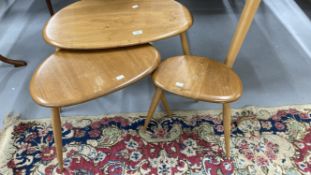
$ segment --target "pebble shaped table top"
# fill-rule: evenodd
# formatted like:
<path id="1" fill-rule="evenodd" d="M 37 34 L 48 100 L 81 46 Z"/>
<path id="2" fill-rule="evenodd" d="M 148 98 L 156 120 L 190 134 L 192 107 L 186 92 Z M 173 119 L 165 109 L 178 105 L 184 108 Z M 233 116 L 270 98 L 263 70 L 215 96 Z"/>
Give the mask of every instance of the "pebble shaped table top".
<path id="1" fill-rule="evenodd" d="M 57 51 L 45 60 L 38 68 L 35 72 L 30 83 L 30 93 L 36 103 L 46 107 L 60 107 L 69 106 L 82 103 L 108 94 L 127 86 L 139 80 L 148 75 L 155 70 L 160 62 L 160 56 L 157 50 L 149 44 L 141 45 L 129 47 L 127 49 L 119 48 L 100 50 L 84 51 L 86 50 L 69 50 L 61 49 Z"/>
<path id="2" fill-rule="evenodd" d="M 192 17 L 189 11 L 180 3 L 173 0 L 88 0 L 86 1 L 79 1 L 68 6 L 56 13 L 47 23 L 43 31 L 44 39 L 50 44 L 59 48 L 70 49 L 101 49 L 128 46 L 146 43 L 162 39 L 180 34 L 190 28 L 192 24 Z"/>

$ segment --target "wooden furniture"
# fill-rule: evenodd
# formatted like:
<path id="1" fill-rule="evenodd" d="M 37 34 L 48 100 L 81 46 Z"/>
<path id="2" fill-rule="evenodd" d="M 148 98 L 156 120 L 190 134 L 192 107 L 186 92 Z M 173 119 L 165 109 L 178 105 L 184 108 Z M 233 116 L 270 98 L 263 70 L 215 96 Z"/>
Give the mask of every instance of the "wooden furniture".
<path id="1" fill-rule="evenodd" d="M 106 95 L 140 79 L 154 70 L 158 65 L 160 61 L 160 56 L 156 49 L 149 45 L 144 45 L 140 46 L 133 46 L 129 48 L 123 48 L 103 50 L 87 51 L 75 51 L 61 50 L 57 51 L 43 62 L 34 74 L 30 86 L 30 92 L 34 100 L 39 104 L 46 107 L 63 107 L 78 104 Z"/>
<path id="2" fill-rule="evenodd" d="M 43 32 L 44 38 L 47 42 L 59 48 L 74 49 L 102 49 L 126 46 L 135 45 L 154 41 L 177 35 L 186 31 L 192 24 L 192 18 L 190 12 L 183 6 L 179 3 L 173 0 L 137 0 L 133 1 L 125 0 L 110 1 L 102 0 L 89 0 L 85 1 L 79 1 L 68 6 L 61 10 L 51 18 L 45 27 Z"/>
<path id="3" fill-rule="evenodd" d="M 26 64 L 28 63 L 22 60 L 15 60 L 5 57 L 1 55 L 0 56 L 0 61 L 1 61 L 8 64 L 14 65 L 14 67 L 20 67 L 28 65 Z"/>
<path id="4" fill-rule="evenodd" d="M 1 55 L 0 56 L 0 61 L 4 62 L 8 64 L 14 65 L 14 67 L 20 67 L 28 65 L 26 64 L 28 63 L 22 60 L 15 60 L 5 57 Z M 54 13 L 54 11 L 52 5 L 51 0 L 46 0 L 46 3 L 49 10 L 51 17 Z"/>
<path id="5" fill-rule="evenodd" d="M 86 1 L 79 1 L 68 6 L 61 10 L 52 17 L 46 25 L 43 31 L 43 35 L 45 40 L 59 49 L 46 60 L 42 64 L 34 74 L 30 84 L 30 92 L 35 102 L 43 106 L 52 108 L 53 129 L 56 146 L 57 157 L 61 171 L 63 168 L 62 144 L 60 111 L 61 107 L 78 104 L 109 94 L 134 82 L 151 73 L 158 65 L 160 61 L 160 57 L 156 49 L 146 43 L 181 34 L 180 36 L 184 54 L 190 54 L 190 50 L 185 32 L 192 26 L 192 18 L 190 12 L 183 6 L 173 0 L 137 0 L 133 1 L 125 0 L 112 1 L 98 0 L 88 0 Z M 171 114 L 167 101 L 163 93 L 160 98 L 168 115 Z"/>
<path id="6" fill-rule="evenodd" d="M 230 145 L 231 123 L 231 112 L 230 103 L 239 99 L 242 93 L 242 83 L 237 74 L 231 69 L 234 63 L 255 15 L 261 0 L 246 0 L 246 4 L 244 8 L 236 30 L 226 59 L 224 64 L 212 60 L 206 57 L 202 57 L 186 55 L 170 58 L 161 63 L 159 67 L 153 75 L 153 81 L 157 88 L 152 101 L 144 126 L 144 130 L 146 130 L 164 90 L 174 94 L 198 100 L 223 104 L 223 114 L 226 156 L 230 158 Z"/>
<path id="7" fill-rule="evenodd" d="M 50 14 L 51 16 L 54 15 L 54 10 L 52 5 L 51 0 L 45 0 Z"/>
<path id="8" fill-rule="evenodd" d="M 26 64 L 28 63 L 22 60 L 15 60 L 5 57 L 2 55 L 0 55 L 0 61 L 1 61 L 8 64 L 14 65 L 14 67 L 20 67 L 28 65 Z M 53 8 L 51 2 L 51 0 L 46 0 L 46 3 L 48 8 L 51 15 L 51 17 L 54 13 Z"/>
<path id="9" fill-rule="evenodd" d="M 106 95 L 131 84 L 148 75 L 156 69 L 160 61 L 160 56 L 157 50 L 149 44 L 146 45 L 134 46 L 126 48 L 111 49 L 107 50 L 83 51 L 78 51 L 58 50 L 43 62 L 35 72 L 30 83 L 30 93 L 35 102 L 43 106 L 52 108 L 53 129 L 57 155 L 58 160 L 61 170 L 63 170 L 62 141 L 61 129 L 60 108 L 65 106 L 69 106 L 82 103 Z"/>

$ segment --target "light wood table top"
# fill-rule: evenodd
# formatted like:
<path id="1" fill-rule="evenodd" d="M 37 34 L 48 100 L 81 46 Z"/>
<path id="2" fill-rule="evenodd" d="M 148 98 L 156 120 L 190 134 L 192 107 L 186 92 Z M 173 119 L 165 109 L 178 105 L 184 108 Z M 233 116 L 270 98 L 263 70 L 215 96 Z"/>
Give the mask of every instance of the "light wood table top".
<path id="1" fill-rule="evenodd" d="M 48 22 L 43 31 L 44 39 L 49 43 L 59 48 L 74 49 L 99 49 L 110 48 L 134 45 L 150 42 L 177 35 L 185 31 L 191 27 L 192 23 L 192 17 L 189 11 L 181 4 L 173 0 L 89 0 L 85 1 L 79 1 L 68 6 L 56 13 Z"/>
<path id="2" fill-rule="evenodd" d="M 147 45 L 143 45 L 124 48 L 101 50 L 87 51 L 75 51 L 61 50 L 57 51 L 43 62 L 35 72 L 30 84 L 30 93 L 34 100 L 39 104 L 46 107 L 63 107 L 78 104 L 106 95 L 130 84 L 138 80 L 151 73 L 158 65 L 160 61 L 160 56 L 157 50 L 148 44 Z"/>
<path id="3" fill-rule="evenodd" d="M 223 102 L 230 102 L 235 101 L 241 97 L 242 91 L 242 83 L 239 77 L 232 69 L 221 63 L 212 60 L 205 57 L 191 56 L 179 56 L 170 58 L 161 63 L 159 67 L 153 75 L 154 83 L 159 87 L 165 90 L 175 94 L 187 97 L 194 99 L 203 101 L 216 102 L 220 103 Z"/>

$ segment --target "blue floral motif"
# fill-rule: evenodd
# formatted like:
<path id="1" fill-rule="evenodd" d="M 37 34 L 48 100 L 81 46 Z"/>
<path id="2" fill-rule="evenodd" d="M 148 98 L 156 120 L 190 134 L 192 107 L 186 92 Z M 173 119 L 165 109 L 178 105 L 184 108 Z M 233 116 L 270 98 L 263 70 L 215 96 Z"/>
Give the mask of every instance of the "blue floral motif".
<path id="1" fill-rule="evenodd" d="M 36 169 L 39 164 L 49 165 L 55 157 L 53 133 L 51 126 L 33 122 L 17 124 L 14 128 L 14 132 L 12 132 L 13 146 L 16 150 L 12 155 L 12 160 L 8 160 L 7 166 L 12 170 L 12 174 L 17 174 L 30 175 Z M 62 134 L 64 147 L 72 145 L 80 145 L 78 152 L 82 152 L 86 148 L 82 146 L 89 145 L 88 141 L 97 139 L 101 137 L 101 131 L 105 128 L 114 127 L 120 130 L 124 133 L 129 133 L 129 132 L 138 133 L 139 129 L 143 126 L 145 117 L 137 118 L 134 120 L 128 120 L 125 118 L 119 117 L 111 118 L 105 117 L 97 121 L 91 121 L 89 126 L 80 128 L 72 126 L 63 127 Z M 110 151 L 108 146 L 103 146 L 100 151 L 89 151 L 87 158 L 98 164 L 112 156 L 111 154 L 119 155 L 120 160 L 110 160 L 110 163 L 115 165 L 114 169 L 109 169 L 109 166 L 105 167 L 110 172 L 121 168 L 128 169 L 134 172 L 138 168 L 131 162 L 140 162 L 145 153 L 143 147 L 141 147 L 142 143 L 139 143 L 129 134 L 128 139 L 125 143 L 128 150 L 120 150 L 115 153 L 108 152 Z M 191 132 L 200 125 L 207 124 L 220 127 L 213 127 L 215 135 L 219 136 L 223 136 L 222 121 L 209 116 L 194 116 L 190 123 L 185 120 L 186 116 L 175 116 L 161 120 L 161 122 L 155 121 L 151 121 L 150 126 L 147 131 L 155 135 L 156 129 L 161 128 L 167 133 L 176 125 L 180 126 L 182 130 Z M 293 111 L 284 111 L 264 120 L 259 118 L 260 126 L 258 132 L 261 134 L 266 132 L 270 132 L 274 134 L 279 133 L 286 133 L 288 130 L 286 123 L 290 120 L 307 123 L 311 123 L 311 118 L 309 114 Z M 177 147 L 172 146 L 169 154 L 179 154 L 183 151 L 187 156 L 192 156 L 198 153 L 196 148 L 199 143 L 197 140 L 189 138 L 180 143 Z M 171 174 L 171 167 L 167 164 L 158 160 L 148 160 L 150 164 L 158 165 L 158 173 L 167 174 Z M 232 125 L 232 136 L 243 135 L 243 131 L 239 128 L 236 120 Z M 249 149 L 253 149 L 259 152 L 265 152 L 266 146 L 262 144 L 255 147 L 249 144 Z M 64 159 L 64 167 L 69 167 L 71 162 L 78 161 L 73 158 L 68 157 Z M 76 174 L 93 174 L 84 168 L 74 170 Z M 152 149 L 158 150 L 163 148 L 163 143 L 152 144 Z M 252 114 L 244 113 L 242 114 L 235 114 L 234 119 L 242 115 L 254 115 Z M 171 159 L 173 165 L 182 164 L 176 160 Z M 133 164 L 125 165 L 121 161 L 129 161 Z M 306 168 L 306 164 L 299 164 L 301 169 Z M 228 164 L 225 166 L 230 169 L 230 165 Z M 95 147 L 98 145 L 91 145 Z"/>

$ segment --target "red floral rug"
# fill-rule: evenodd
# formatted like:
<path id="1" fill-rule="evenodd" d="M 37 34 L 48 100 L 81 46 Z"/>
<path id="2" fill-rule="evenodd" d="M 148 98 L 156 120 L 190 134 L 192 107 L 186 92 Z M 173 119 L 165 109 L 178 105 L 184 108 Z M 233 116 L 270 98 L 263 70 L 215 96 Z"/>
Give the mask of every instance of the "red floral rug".
<path id="1" fill-rule="evenodd" d="M 232 144 L 231 148 L 232 160 L 225 159 L 224 151 L 223 130 L 221 113 L 214 111 L 177 113 L 170 117 L 157 117 L 151 123 L 146 133 L 140 131 L 146 117 L 133 114 L 124 114 L 120 116 L 80 117 L 63 118 L 63 148 L 65 175 L 94 175 L 111 174 L 116 175 L 139 174 L 159 174 L 168 175 L 172 174 L 223 175 L 233 174 L 240 175 L 311 175 L 311 169 L 311 106 L 294 106 L 296 107 L 268 108 L 257 108 L 251 107 L 234 111 L 233 121 Z M 59 174 L 56 158 L 52 130 L 49 120 L 26 121 L 20 120 L 9 127 L 2 133 L 0 147 L 0 175 L 7 175 L 44 175 Z"/>

